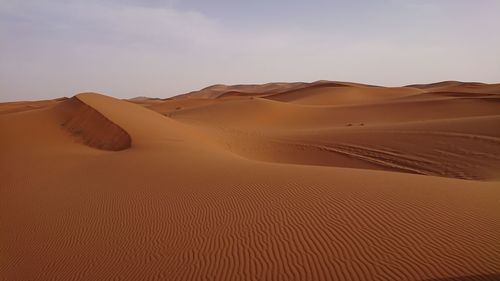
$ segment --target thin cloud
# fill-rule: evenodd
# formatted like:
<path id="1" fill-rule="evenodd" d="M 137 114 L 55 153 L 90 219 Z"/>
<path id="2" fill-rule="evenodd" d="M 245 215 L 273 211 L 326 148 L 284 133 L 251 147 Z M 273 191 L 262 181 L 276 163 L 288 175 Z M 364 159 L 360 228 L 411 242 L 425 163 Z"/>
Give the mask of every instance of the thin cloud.
<path id="1" fill-rule="evenodd" d="M 0 48 L 0 91 L 2 100 L 34 99 L 67 96 L 83 91 L 98 91 L 119 97 L 130 97 L 142 95 L 166 97 L 217 83 L 257 83 L 273 81 L 310 81 L 322 79 L 347 80 L 377 84 L 395 85 L 451 79 L 474 80 L 493 82 L 500 77 L 500 39 L 491 35 L 492 23 L 500 21 L 489 12 L 480 20 L 471 14 L 469 19 L 458 21 L 452 14 L 461 12 L 465 7 L 443 8 L 442 4 L 413 1 L 393 1 L 386 12 L 378 10 L 363 23 L 364 10 L 360 10 L 358 14 L 331 20 L 318 28 L 296 23 L 305 20 L 285 17 L 275 24 L 248 26 L 234 21 L 233 17 L 212 16 L 200 10 L 179 8 L 180 3 L 153 1 L 144 2 L 134 1 L 4 1 L 0 2 L 0 30 L 2 37 Z M 358 7 L 343 7 L 344 12 Z M 401 14 L 394 13 L 398 8 Z"/>

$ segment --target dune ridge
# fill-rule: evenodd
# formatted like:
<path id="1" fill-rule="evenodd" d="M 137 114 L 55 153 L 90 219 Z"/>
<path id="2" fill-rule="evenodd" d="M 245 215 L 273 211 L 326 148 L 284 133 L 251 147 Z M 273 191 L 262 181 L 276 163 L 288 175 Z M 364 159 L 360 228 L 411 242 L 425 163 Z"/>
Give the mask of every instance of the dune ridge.
<path id="1" fill-rule="evenodd" d="M 100 112 L 81 100 L 78 96 L 75 96 L 57 105 L 57 109 L 60 113 L 62 118 L 61 126 L 73 135 L 79 139 L 85 144 L 91 147 L 104 150 L 118 151 L 130 148 L 132 144 L 131 135 L 122 128 L 110 120 Z"/>

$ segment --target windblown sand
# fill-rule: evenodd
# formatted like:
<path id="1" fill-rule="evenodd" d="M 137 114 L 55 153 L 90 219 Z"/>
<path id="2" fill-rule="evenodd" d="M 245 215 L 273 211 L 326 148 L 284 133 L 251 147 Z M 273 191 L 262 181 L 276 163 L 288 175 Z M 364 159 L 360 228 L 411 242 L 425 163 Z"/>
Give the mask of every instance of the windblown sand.
<path id="1" fill-rule="evenodd" d="M 500 84 L 450 82 L 390 88 L 339 82 L 319 81 L 314 83 L 274 83 L 262 85 L 217 85 L 166 100 L 141 98 L 125 101 L 94 93 L 80 94 L 68 99 L 0 104 L 0 280 L 500 280 Z"/>

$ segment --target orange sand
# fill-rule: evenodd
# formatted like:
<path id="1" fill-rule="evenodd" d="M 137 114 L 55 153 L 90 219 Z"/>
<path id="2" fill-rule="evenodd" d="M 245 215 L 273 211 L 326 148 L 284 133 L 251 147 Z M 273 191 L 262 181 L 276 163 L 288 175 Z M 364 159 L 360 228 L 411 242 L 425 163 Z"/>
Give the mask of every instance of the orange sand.
<path id="1" fill-rule="evenodd" d="M 454 82 L 391 88 L 339 82 L 320 81 L 313 83 L 274 83 L 263 85 L 217 86 L 165 100 L 143 98 L 125 101 L 93 93 L 80 94 L 72 98 L 49 101 L 0 104 L 0 280 L 443 280 L 500 280 L 500 85 Z"/>

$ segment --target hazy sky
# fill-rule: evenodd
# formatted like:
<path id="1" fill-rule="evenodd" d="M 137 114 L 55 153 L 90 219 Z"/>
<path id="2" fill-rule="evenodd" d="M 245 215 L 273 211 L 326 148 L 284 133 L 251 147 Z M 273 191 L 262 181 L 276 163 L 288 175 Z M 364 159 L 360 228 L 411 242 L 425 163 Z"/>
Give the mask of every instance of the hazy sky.
<path id="1" fill-rule="evenodd" d="M 398 85 L 449 80 L 500 82 L 500 0 L 406 0 L 352 1 L 317 0 L 311 1 L 273 0 L 169 0 L 129 1 L 109 0 L 0 0 L 0 101 L 50 98 L 73 95 L 83 91 L 95 91 L 118 97 L 150 96 L 167 97 L 218 83 L 230 84 L 281 81 L 313 81 L 323 79 L 361 82 L 385 85 Z"/>

